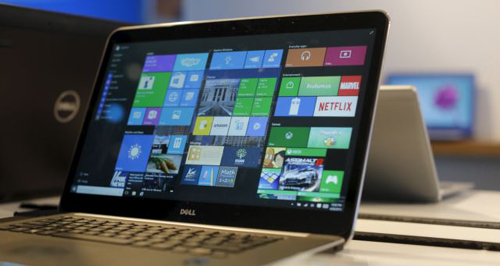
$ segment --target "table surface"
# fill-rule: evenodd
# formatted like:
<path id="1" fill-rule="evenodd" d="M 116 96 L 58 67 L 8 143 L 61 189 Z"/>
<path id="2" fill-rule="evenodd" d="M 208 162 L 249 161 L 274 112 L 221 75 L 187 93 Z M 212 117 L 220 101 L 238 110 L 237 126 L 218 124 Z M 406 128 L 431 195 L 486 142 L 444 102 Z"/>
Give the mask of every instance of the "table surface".
<path id="1" fill-rule="evenodd" d="M 395 244 L 387 243 L 360 241 L 353 240 L 349 242 L 343 251 L 335 254 L 319 255 L 291 258 L 276 264 L 272 266 L 293 266 L 297 265 L 324 266 L 394 266 L 465 266 L 500 265 L 500 252 L 484 251 L 450 248 Z"/>
<path id="2" fill-rule="evenodd" d="M 365 203 L 361 204 L 360 213 L 393 215 L 422 217 L 433 218 L 482 221 L 495 222 L 500 222 L 500 208 L 496 207 L 500 200 L 500 192 L 479 190 L 470 190 L 443 200 L 437 204 L 382 203 Z"/>
<path id="3" fill-rule="evenodd" d="M 312 256 L 300 255 L 278 262 L 273 265 L 311 265 L 316 266 L 339 265 L 367 266 L 380 265 L 397 265 L 406 266 L 437 265 L 442 266 L 451 265 L 455 266 L 468 265 L 500 265 L 500 252 L 412 245 L 385 243 L 353 240 L 348 243 L 343 251 L 335 254 L 320 254 Z M 360 209 L 361 213 L 452 219 L 500 222 L 500 208 L 496 207 L 500 199 L 500 192 L 472 190 L 444 200 L 436 204 L 382 203 L 363 203 Z M 456 235 L 463 238 L 486 237 L 495 238 L 500 234 L 500 230 L 484 229 L 479 230 L 461 227 L 446 226 L 445 230 L 436 230 L 436 225 L 414 224 L 394 224 L 393 222 L 375 221 L 359 219 L 356 227 L 365 231 L 380 232 L 380 230 L 394 230 L 407 231 L 409 235 L 417 231 L 432 234 L 436 233 Z M 19 203 L 0 204 L 0 217 L 10 217 L 14 211 L 19 211 Z M 57 204 L 59 198 L 46 198 L 33 201 L 39 204 Z M 482 230 L 489 230 L 490 234 L 480 231 Z"/>

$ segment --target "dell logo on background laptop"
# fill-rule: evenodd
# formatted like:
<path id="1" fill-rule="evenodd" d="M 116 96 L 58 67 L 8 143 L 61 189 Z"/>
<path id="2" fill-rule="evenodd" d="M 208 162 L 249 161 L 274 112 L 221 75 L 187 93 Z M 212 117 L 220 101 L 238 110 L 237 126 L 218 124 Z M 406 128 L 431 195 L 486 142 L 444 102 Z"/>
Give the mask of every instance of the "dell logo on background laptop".
<path id="1" fill-rule="evenodd" d="M 54 115 L 57 121 L 61 123 L 65 123 L 69 122 L 74 119 L 77 114 L 79 110 L 80 104 L 80 97 L 76 91 L 71 90 L 69 91 L 65 91 L 61 94 L 60 94 L 55 103 L 54 108 Z"/>
<path id="2" fill-rule="evenodd" d="M 180 209 L 180 215 L 192 216 L 196 216 L 195 210 L 193 209 Z"/>

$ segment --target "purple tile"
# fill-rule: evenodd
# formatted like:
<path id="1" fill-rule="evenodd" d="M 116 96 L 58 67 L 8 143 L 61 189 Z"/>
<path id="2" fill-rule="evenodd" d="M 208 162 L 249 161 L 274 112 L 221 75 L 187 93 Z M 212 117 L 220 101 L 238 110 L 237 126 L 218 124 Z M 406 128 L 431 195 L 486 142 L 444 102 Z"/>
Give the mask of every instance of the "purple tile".
<path id="1" fill-rule="evenodd" d="M 144 116 L 143 125 L 157 125 L 160 118 L 162 108 L 147 108 Z"/>
<path id="2" fill-rule="evenodd" d="M 367 46 L 345 46 L 343 47 L 329 47 L 327 50 L 325 60 L 325 66 L 340 66 L 359 65 L 363 65 L 365 60 L 366 50 Z"/>
<path id="3" fill-rule="evenodd" d="M 143 72 L 168 72 L 173 70 L 174 62 L 175 64 L 176 55 L 158 55 L 154 56 L 147 56 L 145 62 L 143 69 Z"/>

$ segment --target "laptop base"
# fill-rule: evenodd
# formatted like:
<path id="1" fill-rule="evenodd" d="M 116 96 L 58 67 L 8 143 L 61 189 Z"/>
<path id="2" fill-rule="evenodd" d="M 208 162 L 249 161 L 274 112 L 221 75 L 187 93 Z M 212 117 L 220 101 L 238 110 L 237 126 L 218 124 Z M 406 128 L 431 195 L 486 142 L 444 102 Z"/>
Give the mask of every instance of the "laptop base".
<path id="1" fill-rule="evenodd" d="M 439 189 L 441 196 L 442 200 L 456 195 L 463 192 L 474 188 L 474 183 L 470 182 L 459 182 L 451 181 L 453 182 L 447 181 L 440 181 L 439 184 Z"/>
<path id="2" fill-rule="evenodd" d="M 5 223 L 0 226 L 0 239 L 5 240 L 0 242 L 0 257 L 5 261 L 31 265 L 104 265 L 108 264 L 117 265 L 140 265 L 146 263 L 150 265 L 202 265 L 261 265 L 308 250 L 322 251 L 327 250 L 341 250 L 345 240 L 340 237 L 319 235 L 276 232 L 264 234 L 262 230 L 235 230 L 231 228 L 223 230 L 213 226 L 195 226 L 178 223 L 145 222 L 147 220 L 121 219 L 116 217 L 69 213 L 34 219 L 28 219 L 10 223 Z M 228 250 L 224 252 L 216 249 L 212 252 L 208 252 L 204 249 L 195 247 L 189 250 L 181 249 L 180 245 L 176 247 L 168 247 L 161 245 L 142 247 L 133 244 L 125 238 L 108 238 L 115 240 L 106 242 L 95 240 L 99 237 L 82 234 L 78 239 L 72 239 L 67 236 L 82 226 L 72 228 L 68 231 L 51 235 L 39 235 L 41 229 L 37 229 L 36 225 L 48 220 L 55 220 L 64 222 L 68 217 L 90 221 L 112 223 L 125 225 L 148 226 L 154 228 L 176 228 L 180 230 L 191 230 L 209 232 L 218 232 L 240 236 L 251 235 L 259 237 L 273 239 L 270 243 L 250 249 L 236 252 Z M 21 229 L 23 225 L 31 224 L 33 228 L 26 231 Z M 85 235 L 89 239 L 82 239 Z"/>

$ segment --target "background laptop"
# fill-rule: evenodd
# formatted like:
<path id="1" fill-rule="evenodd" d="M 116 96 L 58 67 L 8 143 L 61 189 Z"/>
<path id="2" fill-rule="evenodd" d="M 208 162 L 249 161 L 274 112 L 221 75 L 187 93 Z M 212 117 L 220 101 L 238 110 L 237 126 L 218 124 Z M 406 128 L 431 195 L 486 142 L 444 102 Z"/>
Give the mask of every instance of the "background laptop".
<path id="1" fill-rule="evenodd" d="M 475 106 L 475 87 L 474 76 L 469 74 L 393 74 L 388 76 L 387 81 L 387 85 L 411 85 L 418 89 L 420 100 L 420 107 L 431 140 L 436 141 L 454 141 L 467 139 L 471 137 L 473 133 Z"/>
<path id="2" fill-rule="evenodd" d="M 115 22 L 92 19 L 5 5 L 0 5 L 0 75 L 1 79 L 0 98 L 0 110 L 2 125 L 0 136 L 0 153 L 2 154 L 0 162 L 0 201 L 13 200 L 40 196 L 50 194 L 55 195 L 62 191 L 92 88 L 102 51 L 107 37 L 112 30 L 125 24 Z"/>
<path id="3" fill-rule="evenodd" d="M 95 265 L 111 264 L 128 265 L 182 265 L 202 262 L 207 265 L 260 265 L 305 251 L 339 250 L 352 235 L 361 191 L 383 52 L 388 25 L 387 17 L 381 12 L 312 15 L 130 27 L 116 31 L 109 40 L 78 146 L 60 205 L 61 215 L 3 224 L 0 228 L 0 258 L 28 264 Z"/>
<path id="4" fill-rule="evenodd" d="M 408 86 L 381 86 L 378 101 L 374 127 L 367 169 L 367 176 L 364 189 L 363 199 L 367 200 L 372 199 L 396 201 L 434 202 L 472 187 L 472 183 L 450 182 L 439 182 L 432 151 L 426 127 L 420 109 L 419 98 L 415 87 Z"/>

